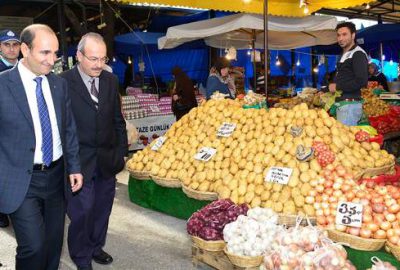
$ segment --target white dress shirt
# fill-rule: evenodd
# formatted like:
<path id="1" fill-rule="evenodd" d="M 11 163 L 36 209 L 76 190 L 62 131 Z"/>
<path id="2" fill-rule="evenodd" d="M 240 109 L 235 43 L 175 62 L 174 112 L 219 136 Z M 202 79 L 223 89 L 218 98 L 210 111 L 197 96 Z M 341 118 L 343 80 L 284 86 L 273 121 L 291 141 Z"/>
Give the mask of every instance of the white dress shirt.
<path id="1" fill-rule="evenodd" d="M 18 68 L 23 84 L 24 88 L 27 98 L 33 122 L 36 143 L 34 157 L 34 164 L 43 164 L 42 141 L 42 134 L 36 95 L 36 88 L 37 84 L 34 80 L 37 76 L 21 63 L 25 60 L 21 60 L 18 64 Z M 42 87 L 43 95 L 47 105 L 48 109 L 51 126 L 52 130 L 53 150 L 53 161 L 57 160 L 63 155 L 60 135 L 57 123 L 56 115 L 53 101 L 50 89 L 49 83 L 46 76 L 42 75 Z"/>

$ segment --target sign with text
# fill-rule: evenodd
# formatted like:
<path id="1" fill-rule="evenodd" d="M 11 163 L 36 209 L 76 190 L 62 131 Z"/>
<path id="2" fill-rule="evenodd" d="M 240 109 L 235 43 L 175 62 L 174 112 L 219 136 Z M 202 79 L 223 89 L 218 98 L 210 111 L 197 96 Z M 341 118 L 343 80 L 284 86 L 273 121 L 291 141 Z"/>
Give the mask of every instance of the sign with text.
<path id="1" fill-rule="evenodd" d="M 151 148 L 151 150 L 155 151 L 159 151 L 158 150 L 163 144 L 166 140 L 167 138 L 163 136 L 162 136 L 158 138 L 157 138 L 154 144 Z"/>
<path id="2" fill-rule="evenodd" d="M 219 128 L 217 134 L 217 136 L 222 137 L 227 137 L 231 136 L 236 127 L 236 124 L 232 123 L 231 123 L 224 122 Z"/>
<path id="3" fill-rule="evenodd" d="M 194 158 L 197 160 L 204 161 L 208 161 L 214 156 L 217 151 L 216 149 L 209 147 L 202 147 L 198 153 L 196 154 L 195 154 Z"/>
<path id="4" fill-rule="evenodd" d="M 358 203 L 346 202 L 339 202 L 337 207 L 336 220 L 336 224 L 346 225 L 347 226 L 356 227 L 360 228 L 362 224 L 363 205 Z"/>
<path id="5" fill-rule="evenodd" d="M 137 119 L 125 120 L 129 122 L 131 127 L 136 129 L 138 133 L 138 137 L 136 141 L 132 142 L 130 146 L 129 150 L 135 150 L 142 149 L 145 147 L 155 139 L 165 134 L 165 133 L 172 125 L 175 121 L 175 117 L 172 113 L 171 115 L 155 116 L 146 117 Z M 128 129 L 128 134 L 130 132 Z"/>
<path id="6" fill-rule="evenodd" d="M 287 185 L 293 170 L 292 168 L 278 167 L 271 167 L 268 172 L 265 178 L 265 181 L 275 183 L 284 184 L 282 185 Z"/>

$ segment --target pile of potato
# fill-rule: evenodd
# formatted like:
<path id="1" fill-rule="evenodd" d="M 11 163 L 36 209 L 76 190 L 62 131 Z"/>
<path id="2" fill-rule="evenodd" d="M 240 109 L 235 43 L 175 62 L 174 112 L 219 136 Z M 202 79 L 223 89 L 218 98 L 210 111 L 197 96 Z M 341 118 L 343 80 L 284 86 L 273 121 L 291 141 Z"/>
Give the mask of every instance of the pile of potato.
<path id="1" fill-rule="evenodd" d="M 238 101 L 225 99 L 227 100 L 210 100 L 193 109 L 170 128 L 165 135 L 167 139 L 162 147 L 157 151 L 150 150 L 151 145 L 134 155 L 127 165 L 134 170 L 148 171 L 153 175 L 169 178 L 177 178 L 186 186 L 199 191 L 217 192 L 220 198 L 229 198 L 236 203 L 246 203 L 253 207 L 259 206 L 273 208 L 275 212 L 289 214 L 304 213 L 312 216 L 314 212 L 313 206 L 305 204 L 305 199 L 312 187 L 309 182 L 323 175 L 323 169 L 316 158 L 301 162 L 296 157 L 297 146 L 312 147 L 314 141 L 324 142 L 336 156 L 333 164 L 341 164 L 354 174 L 370 167 L 378 167 L 392 163 L 395 158 L 379 148 L 379 144 L 366 142 L 360 143 L 354 139 L 357 128 L 344 126 L 328 115 L 326 111 L 309 109 L 305 103 L 296 106 L 292 109 L 273 108 L 269 110 L 242 109 Z M 293 168 L 288 185 L 266 182 L 264 179 L 269 169 L 274 166 Z M 217 149 L 216 154 L 207 162 L 195 160 L 194 156 L 201 147 L 211 147 Z M 223 122 L 236 123 L 236 129 L 230 137 L 217 137 L 217 131 Z M 292 127 L 303 128 L 299 137 L 291 134 Z"/>
<path id="2" fill-rule="evenodd" d="M 375 95 L 373 93 L 373 89 L 362 89 L 362 97 L 364 100 L 363 109 L 365 113 L 369 116 L 377 116 L 384 115 L 388 113 L 389 113 L 390 107 L 388 104 Z"/>

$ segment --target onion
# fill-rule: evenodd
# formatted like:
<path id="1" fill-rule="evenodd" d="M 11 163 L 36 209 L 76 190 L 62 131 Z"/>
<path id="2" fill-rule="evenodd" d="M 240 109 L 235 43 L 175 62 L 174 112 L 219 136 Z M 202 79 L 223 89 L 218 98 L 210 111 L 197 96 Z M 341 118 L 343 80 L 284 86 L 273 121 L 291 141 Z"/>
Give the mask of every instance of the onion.
<path id="1" fill-rule="evenodd" d="M 396 203 L 391 205 L 390 205 L 388 209 L 389 212 L 393 214 L 395 214 L 399 212 L 400 210 L 400 205 Z"/>
<path id="2" fill-rule="evenodd" d="M 391 223 L 389 221 L 385 221 L 380 224 L 380 228 L 385 231 L 389 230 L 391 227 Z"/>
<path id="3" fill-rule="evenodd" d="M 353 198 L 354 200 L 355 194 L 351 191 L 345 194 L 348 200 L 351 201 Z"/>
<path id="4" fill-rule="evenodd" d="M 346 172 L 346 170 L 343 166 L 339 165 L 336 167 L 336 171 L 338 175 L 338 176 L 343 177 L 345 176 Z"/>
<path id="5" fill-rule="evenodd" d="M 400 228 L 394 228 L 394 234 L 398 236 L 400 236 Z"/>
<path id="6" fill-rule="evenodd" d="M 395 232 L 395 230 L 394 229 L 390 229 L 386 231 L 387 235 L 388 239 L 389 238 L 396 235 Z"/>
<path id="7" fill-rule="evenodd" d="M 389 222 L 394 222 L 396 220 L 396 216 L 394 214 L 390 213 L 389 213 L 385 215 L 386 220 Z"/>
<path id="8" fill-rule="evenodd" d="M 396 235 L 393 236 L 388 238 L 389 242 L 390 242 L 395 245 L 397 245 L 398 241 L 399 243 L 400 237 Z"/>
<path id="9" fill-rule="evenodd" d="M 378 239 L 385 239 L 386 237 L 386 232 L 383 230 L 378 230 L 374 233 L 373 238 Z"/>
<path id="10" fill-rule="evenodd" d="M 348 229 L 348 233 L 355 236 L 359 236 L 360 232 L 360 228 L 359 228 L 352 227 Z"/>
<path id="11" fill-rule="evenodd" d="M 362 228 L 360 231 L 360 236 L 363 238 L 370 238 L 372 234 L 371 230 Z"/>
<path id="12" fill-rule="evenodd" d="M 382 203 L 374 203 L 372 206 L 372 208 L 373 212 L 378 213 L 383 213 L 384 209 L 385 209 L 385 205 Z"/>
<path id="13" fill-rule="evenodd" d="M 313 204 L 315 201 L 315 197 L 311 196 L 307 196 L 305 199 L 305 202 L 308 204 Z"/>
<path id="14" fill-rule="evenodd" d="M 373 220 L 371 215 L 369 214 L 364 214 L 362 220 L 363 223 L 369 223 L 373 221 L 371 220 Z"/>
<path id="15" fill-rule="evenodd" d="M 367 225 L 367 229 L 368 229 L 375 233 L 377 230 L 378 232 L 379 226 L 377 224 L 373 223 L 368 223 Z"/>
<path id="16" fill-rule="evenodd" d="M 336 224 L 335 227 L 336 230 L 341 232 L 345 232 L 347 228 L 347 226 L 339 224 Z"/>

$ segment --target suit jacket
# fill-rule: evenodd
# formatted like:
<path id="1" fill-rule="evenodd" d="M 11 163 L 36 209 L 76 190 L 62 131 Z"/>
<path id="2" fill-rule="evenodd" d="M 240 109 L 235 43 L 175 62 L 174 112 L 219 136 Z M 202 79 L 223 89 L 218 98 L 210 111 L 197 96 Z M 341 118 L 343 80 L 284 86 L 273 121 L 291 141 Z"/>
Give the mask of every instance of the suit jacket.
<path id="1" fill-rule="evenodd" d="M 21 204 L 25 197 L 30 184 L 34 160 L 35 144 L 35 137 L 33 123 L 27 98 L 21 78 L 17 67 L 0 73 L 0 212 L 8 214 L 14 212 Z M 63 79 L 53 74 L 48 74 L 47 78 L 49 82 L 62 144 L 63 154 L 66 169 L 68 174 L 80 172 L 79 153 L 79 146 L 76 134 L 76 128 L 71 109 L 71 102 L 68 94 L 66 81 Z"/>
<path id="2" fill-rule="evenodd" d="M 77 126 L 80 149 L 80 156 L 82 171 L 84 179 L 91 179 L 96 168 L 100 170 L 101 175 L 107 178 L 112 177 L 123 169 L 125 164 L 124 158 L 128 153 L 128 148 L 126 126 L 121 110 L 120 98 L 118 90 L 118 81 L 115 75 L 104 70 L 99 77 L 99 85 L 98 108 L 97 110 L 91 98 L 88 90 L 81 77 L 77 67 L 74 68 L 61 74 L 61 76 L 67 80 L 69 88 L 69 94 L 71 98 L 73 112 Z"/>

